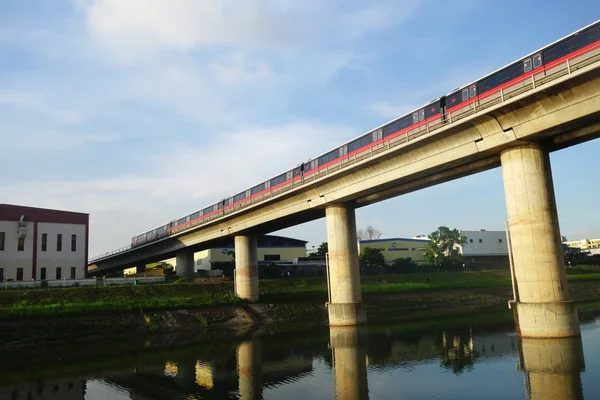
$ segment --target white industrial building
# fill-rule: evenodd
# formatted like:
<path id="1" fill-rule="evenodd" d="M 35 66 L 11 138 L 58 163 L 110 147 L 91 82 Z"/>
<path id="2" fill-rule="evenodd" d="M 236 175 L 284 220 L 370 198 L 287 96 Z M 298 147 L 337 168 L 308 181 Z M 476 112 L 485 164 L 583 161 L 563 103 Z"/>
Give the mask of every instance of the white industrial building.
<path id="1" fill-rule="evenodd" d="M 507 237 L 505 231 L 488 231 L 483 229 L 474 231 L 460 230 L 460 234 L 466 237 L 466 243 L 459 248 L 464 258 L 466 266 L 479 269 L 494 268 L 509 268 L 508 249 Z"/>
<path id="2" fill-rule="evenodd" d="M 4 204 L 0 204 L 0 281 L 46 280 L 65 279 L 80 279 L 85 277 L 86 266 L 88 255 L 89 214 Z"/>

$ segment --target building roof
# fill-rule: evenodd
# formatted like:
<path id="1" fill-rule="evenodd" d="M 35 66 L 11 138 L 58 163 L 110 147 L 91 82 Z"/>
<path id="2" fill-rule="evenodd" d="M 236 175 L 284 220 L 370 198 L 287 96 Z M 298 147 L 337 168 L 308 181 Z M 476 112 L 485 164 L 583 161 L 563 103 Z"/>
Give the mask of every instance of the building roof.
<path id="1" fill-rule="evenodd" d="M 365 240 L 359 240 L 359 243 L 373 243 L 382 242 L 397 241 L 418 242 L 422 243 L 431 241 L 429 240 L 431 239 L 422 239 L 402 238 L 387 238 L 383 239 Z"/>
<path id="2" fill-rule="evenodd" d="M 89 220 L 89 214 L 83 213 L 59 210 L 32 207 L 7 204 L 0 204 L 0 220 L 7 221 L 19 221 L 22 216 L 26 216 L 28 220 L 37 222 L 58 223 L 87 224 Z"/>

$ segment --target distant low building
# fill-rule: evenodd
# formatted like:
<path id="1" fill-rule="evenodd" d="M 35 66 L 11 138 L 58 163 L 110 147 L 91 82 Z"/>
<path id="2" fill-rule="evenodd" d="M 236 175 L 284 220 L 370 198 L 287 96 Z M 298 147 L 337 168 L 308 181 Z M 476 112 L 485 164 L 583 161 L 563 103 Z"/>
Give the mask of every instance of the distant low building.
<path id="1" fill-rule="evenodd" d="M 600 237 L 595 239 L 583 239 L 572 241 L 563 241 L 563 244 L 570 248 L 574 248 L 579 249 L 584 251 L 594 249 L 600 249 Z"/>
<path id="2" fill-rule="evenodd" d="M 392 263 L 395 259 L 402 258 L 406 258 L 410 257 L 415 263 L 427 263 L 425 247 L 430 240 L 426 238 L 424 239 L 400 238 L 389 238 L 387 239 L 365 240 L 359 240 L 358 245 L 359 255 L 363 252 L 365 248 L 372 248 L 381 249 L 386 263 Z"/>

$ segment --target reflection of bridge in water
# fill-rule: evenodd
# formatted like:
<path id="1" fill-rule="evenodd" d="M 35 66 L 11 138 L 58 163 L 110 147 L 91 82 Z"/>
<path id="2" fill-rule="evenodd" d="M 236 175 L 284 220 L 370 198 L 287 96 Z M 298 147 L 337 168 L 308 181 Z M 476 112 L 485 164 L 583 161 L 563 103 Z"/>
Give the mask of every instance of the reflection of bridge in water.
<path id="1" fill-rule="evenodd" d="M 368 371 L 390 372 L 399 369 L 409 370 L 421 364 L 436 364 L 457 374 L 464 374 L 481 363 L 493 362 L 503 358 L 515 359 L 519 356 L 519 368 L 524 378 L 526 397 L 531 400 L 546 399 L 583 399 L 580 373 L 585 368 L 581 338 L 553 339 L 518 339 L 513 331 L 480 332 L 474 327 L 440 328 L 412 331 L 397 327 L 375 327 L 332 327 L 328 335 L 302 337 L 280 334 L 253 338 L 237 344 L 228 341 L 212 342 L 186 347 L 147 351 L 126 357 L 118 363 L 99 361 L 100 368 L 77 370 L 76 366 L 82 360 L 65 358 L 38 374 L 30 370 L 21 371 L 22 378 L 20 382 L 6 370 L 0 370 L 0 399 L 22 399 L 33 398 L 45 400 L 63 399 L 76 400 L 84 399 L 87 391 L 96 389 L 98 385 L 104 385 L 133 399 L 197 398 L 210 399 L 260 399 L 267 388 L 274 388 L 303 380 L 315 374 L 313 364 L 315 360 L 332 369 L 333 383 L 337 399 L 365 399 L 369 397 Z M 50 373 L 62 370 L 62 376 Z"/>

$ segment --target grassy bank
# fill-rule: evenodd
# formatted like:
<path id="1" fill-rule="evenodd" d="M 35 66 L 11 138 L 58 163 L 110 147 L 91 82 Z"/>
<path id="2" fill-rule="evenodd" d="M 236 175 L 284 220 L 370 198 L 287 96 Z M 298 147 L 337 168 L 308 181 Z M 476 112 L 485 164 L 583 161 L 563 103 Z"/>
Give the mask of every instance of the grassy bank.
<path id="1" fill-rule="evenodd" d="M 210 308 L 228 305 L 239 305 L 244 303 L 233 295 L 233 284 L 229 282 L 196 285 L 188 284 L 174 284 L 130 286 L 59 288 L 55 289 L 13 290 L 0 292 L 0 318 L 7 320 L 16 318 L 104 314 L 120 312 Z M 398 294 L 415 293 L 414 300 L 415 304 L 422 300 L 419 293 L 444 291 L 487 290 L 494 292 L 494 288 L 510 290 L 511 284 L 509 271 L 489 271 L 487 272 L 456 272 L 450 273 L 368 276 L 362 277 L 362 292 L 367 297 Z M 288 303 L 313 301 L 321 304 L 327 301 L 327 283 L 325 278 L 261 280 L 260 285 L 260 303 Z M 590 282 L 600 288 L 600 273 L 578 273 L 568 276 L 569 282 Z"/>

